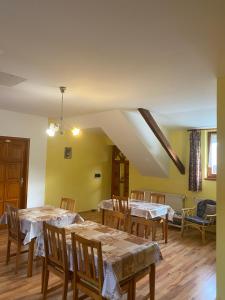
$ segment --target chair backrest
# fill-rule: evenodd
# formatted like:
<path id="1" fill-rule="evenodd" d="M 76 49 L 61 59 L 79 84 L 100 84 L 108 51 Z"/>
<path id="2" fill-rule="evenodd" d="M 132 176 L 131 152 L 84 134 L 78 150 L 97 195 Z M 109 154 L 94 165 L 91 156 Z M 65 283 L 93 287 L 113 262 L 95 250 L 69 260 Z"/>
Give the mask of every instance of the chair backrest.
<path id="1" fill-rule="evenodd" d="M 131 220 L 129 226 L 129 233 L 133 234 L 134 235 L 148 239 L 151 234 L 152 230 L 152 223 L 151 221 L 144 218 L 138 217 L 131 217 Z"/>
<path id="2" fill-rule="evenodd" d="M 145 199 L 145 195 L 144 191 L 132 190 L 130 196 L 131 199 L 141 200 L 141 201 Z"/>
<path id="3" fill-rule="evenodd" d="M 127 231 L 129 220 L 130 218 L 129 213 L 123 213 L 119 211 L 107 211 L 107 214 L 105 215 L 105 219 L 104 223 L 105 225 L 110 227 L 116 229 L 124 231 Z"/>
<path id="4" fill-rule="evenodd" d="M 82 280 L 85 281 L 85 287 L 90 282 L 90 287 L 93 292 L 93 286 L 96 291 L 101 295 L 104 280 L 103 269 L 102 247 L 100 241 L 89 240 L 74 233 L 71 234 L 72 244 L 73 259 L 74 267 L 74 278 L 76 283 L 80 283 L 82 286 Z"/>
<path id="5" fill-rule="evenodd" d="M 66 198 L 62 197 L 61 202 L 60 208 L 67 210 L 74 211 L 75 211 L 75 200 L 70 198 Z"/>
<path id="6" fill-rule="evenodd" d="M 165 196 L 164 194 L 156 193 L 151 193 L 150 198 L 151 196 L 151 201 L 152 203 L 165 204 Z"/>
<path id="7" fill-rule="evenodd" d="M 49 264 L 53 267 L 54 267 L 59 271 L 64 272 L 62 271 L 67 272 L 68 270 L 68 266 L 67 253 L 66 246 L 65 229 L 63 228 L 59 228 L 55 226 L 48 224 L 45 222 L 43 222 L 44 241 L 45 251 L 45 256 L 47 264 Z"/>
<path id="8" fill-rule="evenodd" d="M 207 204 L 212 205 L 216 205 L 216 201 L 209 199 L 204 199 L 206 200 L 202 200 L 198 202 L 197 207 L 197 216 L 203 218 L 204 218 L 205 213 L 207 205 Z"/>
<path id="9" fill-rule="evenodd" d="M 19 219 L 18 208 L 13 207 L 9 205 L 6 206 L 7 214 L 8 232 L 9 236 L 15 240 L 20 241 L 21 241 L 20 221 Z"/>
<path id="10" fill-rule="evenodd" d="M 117 196 L 113 195 L 112 199 L 113 203 L 113 210 L 115 211 L 119 211 L 125 213 L 129 212 L 130 210 L 129 204 L 128 197 Z"/>

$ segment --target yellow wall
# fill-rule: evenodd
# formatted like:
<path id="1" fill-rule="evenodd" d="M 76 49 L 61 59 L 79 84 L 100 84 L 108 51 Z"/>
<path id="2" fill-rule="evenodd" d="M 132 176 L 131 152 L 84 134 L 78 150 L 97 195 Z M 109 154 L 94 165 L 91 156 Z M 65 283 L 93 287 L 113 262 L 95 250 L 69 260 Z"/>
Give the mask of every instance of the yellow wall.
<path id="1" fill-rule="evenodd" d="M 193 199 L 194 197 L 203 198 L 207 198 L 216 199 L 216 181 L 203 180 L 203 187 L 202 192 L 192 192 L 188 191 L 188 185 L 189 151 L 189 132 L 186 130 L 172 130 L 169 134 L 169 138 L 171 145 L 178 155 L 181 160 L 184 164 L 186 169 L 186 175 L 181 175 L 171 160 L 169 168 L 169 178 L 162 178 L 142 176 L 134 166 L 130 165 L 130 189 L 147 189 L 164 192 L 183 194 L 187 195 L 186 206 L 191 206 L 194 204 Z M 201 145 L 202 153 L 202 161 L 203 179 L 206 175 L 206 165 L 207 155 L 207 136 L 206 131 L 202 131 Z"/>
<path id="2" fill-rule="evenodd" d="M 225 268 L 225 179 L 224 181 L 225 175 L 225 78 L 223 78 L 218 80 L 218 86 L 217 84 L 218 93 L 218 103 L 217 101 L 218 111 L 217 115 L 218 123 L 218 164 L 217 187 L 217 195 L 218 199 L 217 206 L 217 267 L 217 300 L 225 300 L 225 278 L 224 274 Z"/>
<path id="3" fill-rule="evenodd" d="M 58 206 L 62 195 L 76 199 L 76 207 L 77 211 L 84 211 L 92 209 L 96 209 L 98 202 L 103 199 L 110 197 L 111 189 L 111 148 L 108 144 L 108 140 L 104 134 L 100 132 L 96 132 L 92 130 L 84 130 L 79 137 L 73 137 L 70 132 L 62 136 L 59 135 L 48 139 L 46 173 L 46 203 Z M 72 147 L 73 150 L 72 159 L 64 159 L 64 147 Z M 103 176 L 99 179 L 95 179 L 94 176 L 95 171 L 100 171 Z"/>

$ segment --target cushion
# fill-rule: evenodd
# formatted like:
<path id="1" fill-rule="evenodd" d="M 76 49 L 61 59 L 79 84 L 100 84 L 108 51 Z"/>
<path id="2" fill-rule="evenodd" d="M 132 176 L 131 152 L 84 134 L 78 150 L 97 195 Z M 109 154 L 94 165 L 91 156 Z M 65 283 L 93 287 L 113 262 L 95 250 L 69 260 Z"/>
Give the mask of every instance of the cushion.
<path id="1" fill-rule="evenodd" d="M 207 204 L 214 205 L 216 205 L 216 202 L 213 200 L 208 199 L 200 201 L 197 205 L 197 216 L 201 218 L 204 218 Z"/>
<path id="2" fill-rule="evenodd" d="M 208 215 L 212 215 L 216 214 L 216 205 L 207 204 L 206 207 L 206 208 L 204 216 L 205 217 Z"/>
<path id="3" fill-rule="evenodd" d="M 206 219 L 196 216 L 189 216 L 185 217 L 185 220 L 191 222 L 191 223 L 195 223 L 201 225 L 209 225 L 210 223 L 210 221 L 208 220 L 204 220 Z"/>

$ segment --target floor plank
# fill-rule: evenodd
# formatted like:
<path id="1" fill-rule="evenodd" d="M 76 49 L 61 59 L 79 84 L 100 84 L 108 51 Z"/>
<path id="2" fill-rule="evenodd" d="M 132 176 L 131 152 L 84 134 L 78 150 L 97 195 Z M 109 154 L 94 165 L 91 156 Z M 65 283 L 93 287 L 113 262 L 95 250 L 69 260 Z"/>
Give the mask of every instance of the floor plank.
<path id="1" fill-rule="evenodd" d="M 207 236 L 207 241 L 205 245 L 202 244 L 200 234 L 196 231 L 190 231 L 185 233 L 185 237 L 181 239 L 179 229 L 169 228 L 169 241 L 167 245 L 160 239 L 160 229 L 157 237 L 163 256 L 163 261 L 158 264 L 156 268 L 156 300 L 215 300 L 216 288 L 215 261 L 215 250 L 216 246 L 215 239 L 215 235 L 210 232 Z M 22 255 L 22 261 L 18 275 L 14 275 L 14 257 L 8 266 L 5 265 L 5 259 L 7 232 L 6 230 L 0 230 L 0 300 L 23 300 L 39 300 L 43 298 L 40 293 L 41 273 L 41 265 L 39 260 L 34 263 L 34 274 L 31 279 L 26 277 L 26 272 L 27 254 Z M 137 285 L 137 294 L 136 299 L 145 299 L 145 296 L 148 292 L 148 278 L 144 277 Z M 101 218 L 100 214 L 96 212 L 81 213 L 84 218 L 95 221 L 100 222 Z M 60 289 L 48 295 L 48 299 L 53 300 L 61 299 L 61 292 Z M 50 286 L 60 281 L 54 276 L 50 276 Z M 71 290 L 68 295 L 68 299 L 73 299 Z"/>

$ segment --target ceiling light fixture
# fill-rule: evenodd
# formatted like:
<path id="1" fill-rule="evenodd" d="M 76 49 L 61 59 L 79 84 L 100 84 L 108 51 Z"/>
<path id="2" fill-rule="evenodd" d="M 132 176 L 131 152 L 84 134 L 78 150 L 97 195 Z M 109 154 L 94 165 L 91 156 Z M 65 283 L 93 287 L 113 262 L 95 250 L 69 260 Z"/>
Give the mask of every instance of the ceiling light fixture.
<path id="1" fill-rule="evenodd" d="M 60 119 L 58 123 L 54 123 L 52 122 L 50 123 L 48 128 L 46 131 L 47 135 L 50 137 L 54 137 L 57 132 L 59 131 L 59 132 L 62 136 L 64 133 L 64 93 L 66 89 L 66 87 L 62 86 L 60 87 L 59 87 L 61 94 L 61 106 Z M 73 128 L 72 130 L 72 134 L 75 136 L 79 135 L 80 133 L 80 129 L 78 128 Z"/>

